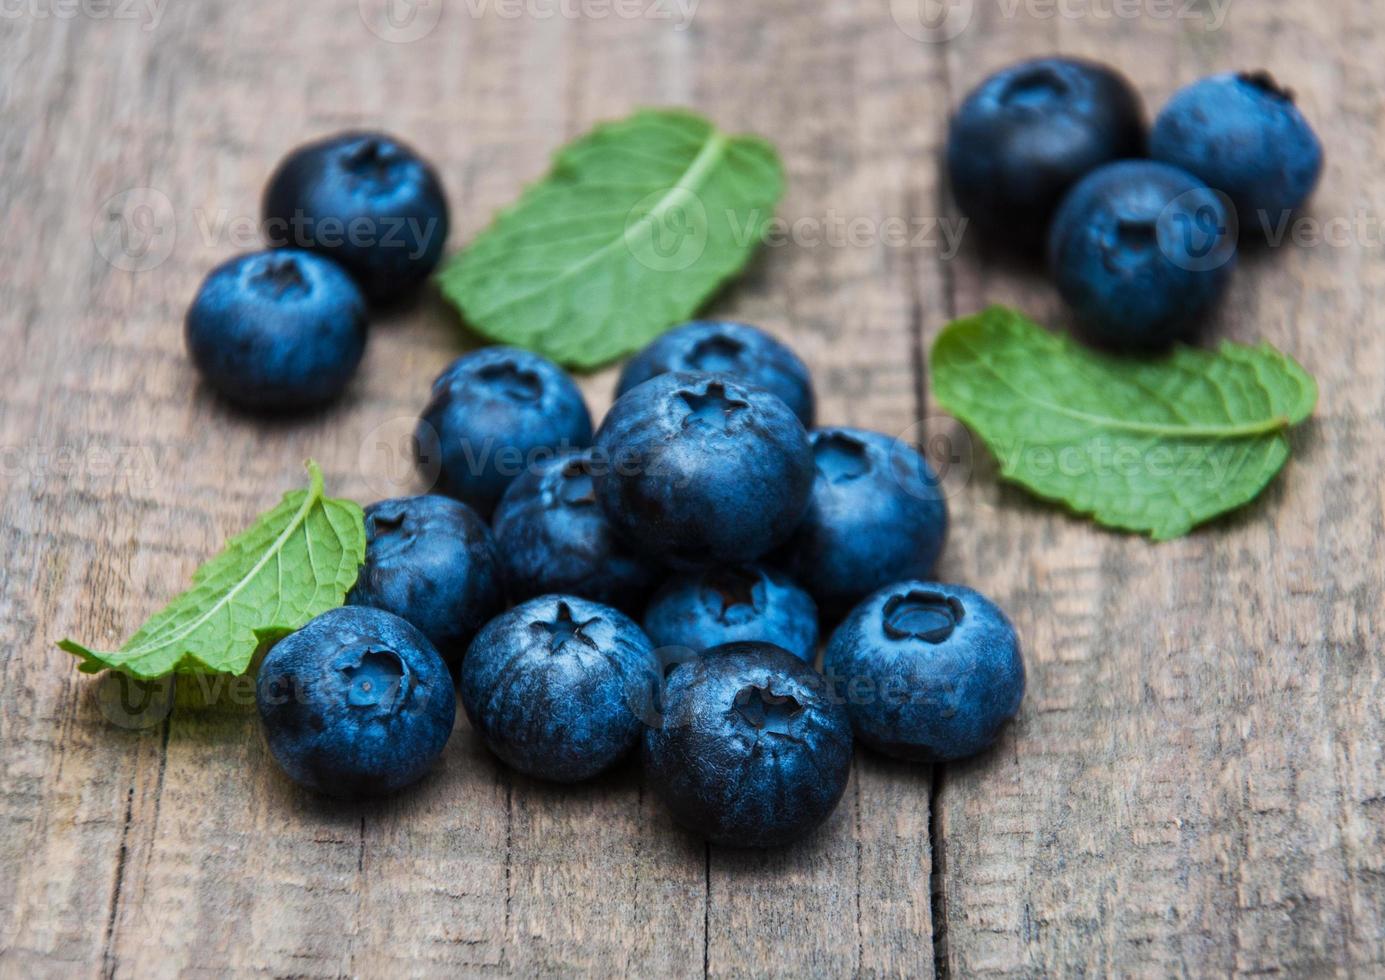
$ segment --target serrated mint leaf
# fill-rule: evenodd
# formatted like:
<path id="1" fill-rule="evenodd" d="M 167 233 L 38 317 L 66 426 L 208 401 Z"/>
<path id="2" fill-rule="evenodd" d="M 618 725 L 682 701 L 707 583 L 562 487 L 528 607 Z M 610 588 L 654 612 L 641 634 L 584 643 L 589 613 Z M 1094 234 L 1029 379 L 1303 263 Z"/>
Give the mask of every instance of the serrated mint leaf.
<path id="1" fill-rule="evenodd" d="M 472 328 L 495 341 L 531 349 L 572 367 L 592 368 L 641 348 L 666 328 L 691 317 L 723 282 L 740 270 L 761 240 L 783 190 L 783 169 L 772 146 L 760 138 L 722 134 L 708 121 L 690 112 L 646 110 L 618 122 L 603 124 L 557 153 L 551 172 L 505 211 L 438 275 L 442 290 Z"/>
<path id="2" fill-rule="evenodd" d="M 117 670 L 138 679 L 154 679 L 173 673 L 245 673 L 261 644 L 281 638 L 320 614 L 340 605 L 355 581 L 365 554 L 364 513 L 356 503 L 325 497 L 321 469 L 309 461 L 310 488 L 287 493 L 280 504 L 260 517 L 248 530 L 228 541 L 223 551 L 195 572 L 192 587 L 147 621 L 117 652 L 97 652 L 68 639 L 58 645 L 81 659 L 81 671 Z"/>
<path id="3" fill-rule="evenodd" d="M 1003 476 L 1113 528 L 1145 533 L 1159 541 L 1184 535 L 1197 525 L 1254 500 L 1290 457 L 1286 429 L 1309 418 L 1318 399 L 1315 381 L 1294 361 L 1267 344 L 1251 347 L 1226 342 L 1215 352 L 1180 346 L 1162 357 L 1135 359 L 1096 353 L 1034 324 L 1016 311 L 998 307 L 947 326 L 935 342 L 931 357 L 932 386 L 939 402 L 977 433 L 997 457 Z"/>

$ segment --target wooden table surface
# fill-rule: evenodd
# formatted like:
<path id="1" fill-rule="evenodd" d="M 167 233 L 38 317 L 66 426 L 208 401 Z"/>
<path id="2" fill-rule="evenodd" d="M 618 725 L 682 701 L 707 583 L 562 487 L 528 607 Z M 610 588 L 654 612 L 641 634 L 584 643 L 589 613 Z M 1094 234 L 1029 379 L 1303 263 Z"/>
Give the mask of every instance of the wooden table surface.
<path id="1" fill-rule="evenodd" d="M 1264 0 L 954 0 L 939 31 L 923 31 L 916 0 L 564 0 L 428 0 L 391 26 L 384 1 L 15 0 L 0 10 L 0 436 L 4 493 L 0 574 L 0 975 L 17 976 L 540 974 L 717 975 L 1347 975 L 1385 972 L 1385 759 L 1382 755 L 1382 449 L 1385 445 L 1385 267 L 1381 230 L 1385 191 L 1385 13 L 1371 0 L 1295 3 Z M 845 801 L 824 829 L 800 845 L 763 854 L 710 848 L 676 829 L 631 765 L 581 788 L 552 788 L 504 771 L 461 721 L 440 769 L 415 791 L 369 806 L 324 802 L 290 785 L 269 762 L 243 690 L 132 729 L 53 642 L 65 635 L 116 645 L 230 535 L 303 479 L 301 460 L 318 458 L 334 491 L 366 501 L 414 486 L 390 451 L 423 403 L 430 380 L 469 341 L 435 296 L 376 325 L 364 370 L 343 405 L 308 421 L 261 424 L 228 412 L 200 385 L 183 351 L 181 316 L 211 265 L 253 246 L 259 193 L 276 160 L 305 139 L 351 126 L 383 126 L 417 144 L 444 173 L 459 247 L 544 169 L 550 152 L 594 123 L 651 103 L 695 106 L 727 129 L 762 132 L 781 148 L 790 184 L 780 215 L 806 219 L 793 243 L 768 248 L 712 309 L 758 323 L 793 342 L 816 372 L 823 420 L 898 432 L 957 432 L 929 406 L 923 357 L 947 320 L 1000 300 L 1061 326 L 1063 309 L 1041 276 L 987 256 L 969 236 L 956 254 L 931 221 L 957 222 L 937 164 L 948 112 L 982 75 L 1021 56 L 1057 51 L 1104 58 L 1126 70 L 1156 109 L 1177 86 L 1220 69 L 1268 67 L 1294 88 L 1329 149 L 1324 183 L 1295 240 L 1249 252 L 1209 336 L 1270 341 L 1301 359 L 1323 389 L 1317 420 L 1294 434 L 1294 461 L 1256 505 L 1188 538 L 1159 546 L 1103 531 L 999 485 L 989 455 L 960 446 L 970 477 L 953 485 L 954 531 L 939 575 L 993 594 L 1024 634 L 1031 686 L 1019 721 L 984 759 L 929 770 L 859 752 Z M 613 371 L 583 380 L 595 411 L 609 405 Z M 909 243 L 873 233 L 888 218 L 909 223 Z M 862 219 L 853 241 L 831 227 Z"/>

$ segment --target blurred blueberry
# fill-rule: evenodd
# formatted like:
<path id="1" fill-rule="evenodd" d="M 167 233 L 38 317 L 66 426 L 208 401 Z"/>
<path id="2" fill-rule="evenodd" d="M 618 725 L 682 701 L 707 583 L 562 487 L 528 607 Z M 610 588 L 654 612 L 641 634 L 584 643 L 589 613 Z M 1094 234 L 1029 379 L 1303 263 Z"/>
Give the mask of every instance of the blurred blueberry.
<path id="1" fill-rule="evenodd" d="M 817 610 L 811 596 L 782 573 L 754 563 L 678 574 L 671 578 L 652 599 L 644 616 L 644 629 L 656 647 L 682 647 L 699 651 L 735 642 L 762 642 L 781 647 L 811 665 L 815 658 L 818 637 Z"/>
<path id="2" fill-rule="evenodd" d="M 597 503 L 593 482 L 592 451 L 564 455 L 537 464 L 511 483 L 495 512 L 493 524 L 511 598 L 521 600 L 547 594 L 576 595 L 638 614 L 656 583 L 657 574 L 649 562 L 634 555 L 617 536 Z"/>
<path id="3" fill-rule="evenodd" d="M 431 401 L 422 414 L 415 442 L 420 464 L 440 458 L 439 491 L 466 502 L 488 518 L 511 481 L 535 464 L 567 451 L 591 445 L 592 422 L 579 388 L 559 366 L 537 354 L 511 347 L 487 347 L 459 357 L 434 382 Z"/>
<path id="4" fill-rule="evenodd" d="M 986 236 L 1025 249 L 1040 247 L 1050 218 L 1067 190 L 1093 169 L 1118 159 L 1143 156 L 1145 145 L 1144 113 L 1138 95 L 1127 79 L 1109 67 L 1083 60 L 1051 57 L 1017 63 L 990 76 L 968 95 L 951 120 L 947 148 L 947 163 L 953 192 L 961 210 Z"/>
<path id="5" fill-rule="evenodd" d="M 367 540 L 366 560 L 347 602 L 384 609 L 407 620 L 425 634 L 455 671 L 475 633 L 505 606 L 501 570 L 492 532 L 469 506 L 443 496 L 427 495 L 379 502 L 365 509 Z"/>
<path id="6" fill-rule="evenodd" d="M 452 678 L 441 658 L 423 634 L 402 619 L 381 610 L 350 606 L 329 611 L 273 646 L 260 666 L 257 679 L 257 702 L 266 741 L 275 760 L 296 783 L 333 796 L 358 797 L 388 794 L 420 779 L 440 755 L 452 731 L 456 708 Z"/>
<path id="7" fill-rule="evenodd" d="M 603 465 L 594 479 L 598 498 L 613 526 L 643 554 L 682 568 L 753 561 L 784 540 L 802 517 L 812 482 L 812 459 L 803 425 L 783 401 L 763 389 L 744 386 L 716 375 L 665 373 L 631 390 L 615 403 L 597 435 L 597 454 Z"/>
<path id="8" fill-rule="evenodd" d="M 782 399 L 799 418 L 805 427 L 811 427 L 814 421 L 815 399 L 811 378 L 806 365 L 790 348 L 756 327 L 732 321 L 693 321 L 674 328 L 659 337 L 627 362 L 619 380 L 617 397 L 658 375 L 673 372 L 716 374 L 734 381 L 763 388 Z"/>
<path id="9" fill-rule="evenodd" d="M 266 235 L 272 245 L 310 249 L 339 262 L 357 281 L 369 299 L 378 302 L 393 300 L 419 285 L 439 263 L 449 231 L 448 209 L 442 185 L 434 169 L 407 145 L 381 133 L 345 133 L 300 147 L 281 163 L 268 184 L 262 204 Z"/>
<path id="10" fill-rule="evenodd" d="M 507 765 L 531 776 L 563 782 L 581 781 L 614 766 L 633 747 L 645 721 L 652 719 L 661 672 L 648 639 L 634 622 L 614 608 L 571 596 L 545 596 L 519 605 L 491 622 L 477 635 L 463 663 L 460 690 L 468 718 L 488 747 Z"/>
<path id="11" fill-rule="evenodd" d="M 948 761 L 974 755 L 992 744 L 1003 725 L 1017 714 L 1024 693 L 1025 679 L 1019 641 L 1012 624 L 994 604 L 969 588 L 908 580 L 878 591 L 854 610 L 829 639 L 823 671 L 846 704 L 858 740 L 890 756 L 915 761 Z"/>
<path id="12" fill-rule="evenodd" d="M 338 397 L 356 372 L 365 351 L 367 335 L 366 304 L 357 286 L 337 265 L 306 252 L 285 250 L 253 253 L 233 259 L 215 269 L 202 284 L 185 320 L 185 339 L 191 358 L 204 379 L 226 399 L 244 408 L 261 412 L 296 411 L 318 407 Z"/>
<path id="13" fill-rule="evenodd" d="M 831 697 L 820 674 L 788 652 L 764 643 L 737 643 L 712 649 L 673 672 L 665 688 L 663 724 L 645 731 L 643 756 L 648 779 L 679 823 L 714 843 L 742 847 L 774 847 L 802 837 L 822 823 L 833 812 L 848 783 L 852 753 L 850 722 L 843 706 Z"/>
<path id="14" fill-rule="evenodd" d="M 1230 198 L 1238 212 L 1242 229 L 1257 228 L 1266 233 L 1279 225 L 1285 215 L 1300 207 L 1316 187 L 1323 167 L 1323 149 L 1318 137 L 1296 106 L 1291 92 L 1280 87 L 1267 72 L 1223 74 L 1204 79 L 1178 92 L 1157 118 L 1151 136 L 1151 155 L 1158 160 L 1180 167 Z"/>
<path id="15" fill-rule="evenodd" d="M 1195 177 L 1169 165 L 1151 161 L 1125 161 L 1097 170 L 1074 188 L 1055 217 L 1049 243 L 1050 272 L 1083 328 L 1095 341 L 1112 347 L 1153 349 L 1190 336 L 1200 324 L 1199 317 L 1211 309 L 1225 292 L 1236 260 L 1236 224 L 1222 197 Z"/>
<path id="16" fill-rule="evenodd" d="M 783 549 L 772 559 L 809 591 L 829 618 L 843 614 L 861 598 L 891 581 L 930 575 L 943 549 L 948 529 L 948 511 L 937 479 L 927 461 L 913 447 L 883 434 L 852 428 L 826 428 L 813 431 L 811 441 L 816 473 L 808 513 Z"/>

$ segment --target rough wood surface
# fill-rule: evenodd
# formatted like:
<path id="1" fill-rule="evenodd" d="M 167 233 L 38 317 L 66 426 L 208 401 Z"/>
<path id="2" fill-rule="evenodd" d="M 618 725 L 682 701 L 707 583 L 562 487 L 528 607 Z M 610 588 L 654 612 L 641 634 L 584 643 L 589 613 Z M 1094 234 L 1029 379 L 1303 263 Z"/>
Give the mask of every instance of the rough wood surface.
<path id="1" fill-rule="evenodd" d="M 671 4 L 420 3 L 413 26 L 387 28 L 385 1 L 75 4 L 8 4 L 0 21 L 0 475 L 5 493 L 0 544 L 0 975 L 730 975 L 1228 974 L 1367 975 L 1385 970 L 1385 771 L 1381 649 L 1385 336 L 1381 332 L 1382 14 L 1370 4 L 953 2 L 955 38 L 932 44 L 918 26 L 922 0 Z M 414 487 L 392 452 L 434 374 L 468 341 L 433 299 L 378 324 L 363 373 L 343 406 L 304 422 L 264 426 L 226 411 L 200 387 L 182 351 L 181 314 L 207 269 L 251 244 L 260 188 L 278 157 L 306 138 L 353 125 L 397 130 L 441 165 L 462 244 L 544 167 L 551 150 L 597 121 L 645 104 L 686 104 L 778 143 L 791 178 L 782 216 L 807 219 L 790 243 L 768 248 L 715 306 L 788 337 L 816 370 L 825 421 L 960 436 L 928 409 L 922 352 L 947 318 L 999 299 L 1060 324 L 1063 312 L 1038 274 L 997 261 L 969 239 L 955 259 L 931 219 L 955 220 L 935 165 L 949 107 L 992 67 L 1055 48 L 1118 61 L 1157 106 L 1178 84 L 1223 67 L 1271 66 L 1296 88 L 1329 145 L 1330 166 L 1312 218 L 1364 218 L 1343 246 L 1301 244 L 1249 254 L 1213 334 L 1272 341 L 1297 355 L 1321 381 L 1323 404 L 1286 473 L 1254 508 L 1195 536 L 1159 547 L 1099 531 L 996 484 L 990 459 L 956 444 L 972 473 L 953 493 L 954 533 L 941 573 L 995 594 L 1025 633 L 1031 690 L 1021 719 L 995 753 L 935 772 L 860 753 L 843 807 L 812 840 L 765 856 L 711 849 L 676 829 L 630 766 L 585 788 L 560 790 L 506 773 L 460 726 L 441 767 L 417 791 L 373 805 L 329 805 L 295 789 L 268 762 L 244 688 L 137 729 L 114 724 L 120 703 L 51 646 L 63 634 L 113 644 L 180 587 L 198 563 L 320 460 L 335 491 L 365 500 Z M 609 403 L 609 371 L 583 382 L 597 412 Z M 909 226 L 907 245 L 879 232 L 888 218 Z"/>

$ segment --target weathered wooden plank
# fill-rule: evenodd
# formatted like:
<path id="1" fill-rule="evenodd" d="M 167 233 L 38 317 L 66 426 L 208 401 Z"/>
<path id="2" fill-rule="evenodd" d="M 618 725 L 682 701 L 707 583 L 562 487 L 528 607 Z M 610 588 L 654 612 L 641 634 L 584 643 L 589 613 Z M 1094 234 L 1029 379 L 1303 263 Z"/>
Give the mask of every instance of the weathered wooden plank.
<path id="1" fill-rule="evenodd" d="M 950 567 L 1010 608 L 1027 641 L 1031 691 L 1020 722 L 992 755 L 942 773 L 938 832 L 944 847 L 946 964 L 954 975 L 1029 974 L 1197 975 L 1281 970 L 1297 975 L 1374 971 L 1382 964 L 1381 893 L 1380 714 L 1366 705 L 1380 690 L 1381 663 L 1369 629 L 1379 615 L 1383 571 L 1372 555 L 1380 539 L 1379 456 L 1385 356 L 1371 313 L 1381 282 L 1359 247 L 1261 249 L 1246 254 L 1234 290 L 1208 334 L 1250 341 L 1263 337 L 1300 357 L 1323 385 L 1318 422 L 1296 436 L 1296 460 L 1257 506 L 1188 539 L 1158 546 L 1104 532 L 1042 508 L 1014 489 L 998 487 L 985 455 L 957 508 L 965 544 L 952 549 Z M 1133 76 L 1155 110 L 1175 87 L 1211 71 L 1266 66 L 1295 88 L 1326 139 L 1332 164 L 1310 214 L 1318 220 L 1352 213 L 1377 194 L 1378 169 L 1360 137 L 1380 119 L 1379 70 L 1353 37 L 1376 21 L 1360 4 L 1305 10 L 1286 5 L 1234 5 L 1220 31 L 1205 30 L 1213 11 L 1202 5 L 1185 20 L 1062 19 L 1006 18 L 982 4 L 976 24 L 946 51 L 953 101 L 989 70 L 1049 47 L 1115 61 Z M 1055 325 L 1064 322 L 1060 304 L 1041 279 L 969 252 L 954 268 L 959 313 L 992 301 L 1014 302 Z"/>

